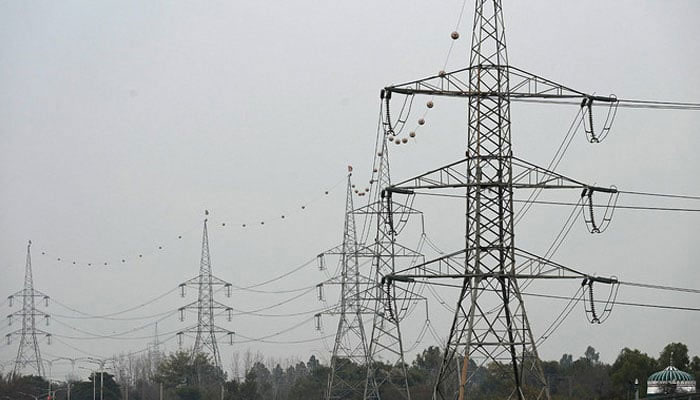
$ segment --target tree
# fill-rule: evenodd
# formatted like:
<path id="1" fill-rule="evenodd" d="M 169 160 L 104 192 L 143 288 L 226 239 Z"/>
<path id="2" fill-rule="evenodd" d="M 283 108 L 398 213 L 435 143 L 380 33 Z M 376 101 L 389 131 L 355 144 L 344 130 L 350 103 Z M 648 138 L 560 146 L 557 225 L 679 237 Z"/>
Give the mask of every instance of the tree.
<path id="1" fill-rule="evenodd" d="M 690 361 L 688 354 L 688 349 L 686 345 L 682 343 L 671 343 L 666 345 L 660 354 L 659 359 L 659 367 L 664 368 L 671 365 L 683 371 L 687 371 L 689 367 Z"/>
<path id="2" fill-rule="evenodd" d="M 639 381 L 641 393 L 646 393 L 646 381 L 647 377 L 657 370 L 658 366 L 654 359 L 636 349 L 632 350 L 628 348 L 624 348 L 620 353 L 611 368 L 611 377 L 614 387 L 614 392 L 619 396 L 624 396 L 629 392 L 633 386 L 636 378 Z"/>
<path id="3" fill-rule="evenodd" d="M 251 368 L 246 374 L 244 382 L 240 386 L 240 398 L 248 400 L 254 400 L 263 399 L 259 395 L 257 391 L 257 387 L 256 376 L 255 371 Z"/>
<path id="4" fill-rule="evenodd" d="M 573 355 L 564 353 L 561 358 L 559 362 L 560 367 L 566 369 L 566 368 L 570 368 L 573 364 Z"/>
<path id="5" fill-rule="evenodd" d="M 102 385 L 103 397 L 106 400 L 119 400 L 122 398 L 120 387 L 116 382 L 113 375 L 106 372 L 94 372 L 88 377 L 88 381 L 77 382 L 72 386 L 71 395 L 72 400 L 93 400 L 93 390 L 95 390 L 98 397 L 100 394 L 101 387 Z"/>
<path id="6" fill-rule="evenodd" d="M 595 350 L 592 346 L 588 346 L 584 354 L 584 358 L 588 361 L 593 364 L 595 364 L 599 362 L 599 353 L 595 351 Z"/>
<path id="7" fill-rule="evenodd" d="M 159 364 L 157 371 L 156 380 L 163 383 L 166 387 L 171 388 L 180 385 L 209 386 L 219 387 L 225 380 L 225 373 L 219 368 L 212 363 L 208 355 L 201 353 L 192 358 L 190 353 L 179 351 L 169 356 Z"/>
<path id="8" fill-rule="evenodd" d="M 690 368 L 689 369 L 691 374 L 695 376 L 696 380 L 696 381 L 700 380 L 700 357 L 696 356 L 694 356 L 690 364 Z"/>
<path id="9" fill-rule="evenodd" d="M 186 386 L 182 387 L 176 389 L 176 393 L 178 397 L 178 399 L 183 400 L 202 400 L 202 394 L 200 389 L 195 387 L 190 386 Z"/>

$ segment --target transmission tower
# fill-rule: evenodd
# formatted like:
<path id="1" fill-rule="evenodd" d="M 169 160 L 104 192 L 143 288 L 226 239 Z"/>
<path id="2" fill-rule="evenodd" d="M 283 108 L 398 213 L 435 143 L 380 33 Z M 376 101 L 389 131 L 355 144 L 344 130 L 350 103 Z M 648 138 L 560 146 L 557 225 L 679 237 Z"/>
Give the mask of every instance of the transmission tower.
<path id="1" fill-rule="evenodd" d="M 369 312 L 364 301 L 366 287 L 370 286 L 370 280 L 361 274 L 359 259 L 362 247 L 358 243 L 353 201 L 352 167 L 348 167 L 343 240 L 341 246 L 333 251 L 329 251 L 323 254 L 338 254 L 340 258 L 340 276 L 323 283 L 326 284 L 338 284 L 340 288 L 340 305 L 324 311 L 325 314 L 339 315 L 339 319 L 334 344 L 326 392 L 325 399 L 341 399 L 356 398 L 363 395 L 364 389 L 364 382 L 359 382 L 346 374 L 353 365 L 367 365 L 368 346 L 362 317 Z"/>
<path id="2" fill-rule="evenodd" d="M 51 334 L 37 328 L 36 323 L 38 318 L 45 318 L 47 326 L 48 324 L 50 315 L 36 308 L 36 298 L 43 298 L 47 307 L 48 305 L 48 296 L 34 289 L 32 268 L 31 261 L 31 241 L 29 241 L 27 247 L 24 285 L 23 289 L 8 297 L 11 307 L 14 298 L 21 298 L 23 308 L 8 315 L 9 321 L 11 325 L 13 319 L 21 319 L 22 323 L 21 328 L 6 334 L 8 345 L 12 336 L 20 336 L 20 340 L 17 355 L 12 374 L 13 378 L 19 377 L 22 371 L 26 368 L 30 369 L 34 373 L 39 376 L 45 376 L 45 372 L 38 340 L 37 335 L 44 335 L 50 340 Z"/>
<path id="3" fill-rule="evenodd" d="M 356 215 L 363 217 L 362 230 L 356 230 L 361 236 L 356 242 L 356 250 L 349 260 L 367 258 L 371 260 L 371 269 L 369 277 L 359 274 L 359 299 L 353 309 L 357 315 L 362 314 L 371 315 L 373 319 L 371 333 L 364 362 L 367 370 L 365 382 L 361 392 L 364 399 L 378 399 L 385 384 L 404 398 L 410 399 L 403 345 L 399 324 L 417 303 L 426 299 L 414 291 L 412 287 L 390 287 L 383 284 L 385 275 L 393 274 L 396 261 L 405 260 L 414 263 L 419 260 L 423 261 L 423 256 L 418 252 L 396 242 L 397 232 L 404 228 L 412 215 L 420 215 L 422 224 L 422 213 L 405 204 L 393 203 L 385 190 L 390 184 L 389 160 L 387 143 L 391 140 L 393 134 L 388 123 L 378 132 L 376 146 L 377 152 L 374 162 L 373 178 L 370 182 L 371 188 L 359 193 L 369 194 L 369 199 L 367 204 L 352 211 L 352 221 Z M 319 254 L 319 264 L 321 269 L 325 269 L 324 256 L 347 254 L 343 244 Z M 342 282 L 342 275 L 340 280 L 333 278 L 316 286 L 322 291 L 323 285 Z M 342 307 L 338 309 L 332 308 L 316 315 L 318 320 L 322 314 L 337 314 Z M 373 243 L 366 244 L 373 231 L 375 235 Z M 346 213 L 352 206 L 349 202 L 346 206 Z M 329 380 L 329 395 L 333 382 Z M 356 290 L 349 285 L 348 290 Z M 338 335 L 342 334 L 340 326 Z"/>
<path id="4" fill-rule="evenodd" d="M 500 368 L 511 377 L 509 398 L 550 398 L 549 393 L 519 288 L 519 280 L 545 278 L 579 279 L 585 278 L 584 282 L 616 283 L 612 279 L 591 277 L 516 248 L 514 238 L 513 189 L 583 189 L 587 196 L 599 192 L 614 194 L 617 190 L 590 186 L 514 157 L 511 150 L 510 103 L 513 99 L 546 99 L 551 102 L 581 98 L 581 115 L 587 114 L 592 128 L 594 102 L 616 107 L 618 100 L 613 96 L 605 97 L 586 94 L 508 65 L 503 14 L 500 0 L 476 0 L 469 67 L 400 85 L 385 88 L 386 93 L 468 98 L 468 121 L 466 158 L 388 187 L 388 198 L 395 194 L 414 194 L 424 190 L 461 188 L 466 190 L 466 248 L 415 267 L 411 273 L 407 270 L 385 277 L 388 281 L 404 283 L 420 278 L 461 279 L 461 288 L 433 398 L 448 399 L 469 397 L 468 385 L 477 368 L 488 362 Z M 606 120 L 601 135 L 610 129 Z M 525 261 L 516 264 L 516 256 Z M 592 129 L 588 136 L 596 137 Z"/>
<path id="5" fill-rule="evenodd" d="M 159 364 L 162 357 L 160 338 L 158 332 L 158 324 L 156 321 L 154 332 L 154 337 L 153 342 L 148 346 L 149 374 L 155 374 L 156 366 Z"/>
<path id="6" fill-rule="evenodd" d="M 208 219 L 204 218 L 202 244 L 199 274 L 186 282 L 180 284 L 182 297 L 184 297 L 186 286 L 196 287 L 198 291 L 198 300 L 179 308 L 181 320 L 184 320 L 184 311 L 189 310 L 197 310 L 197 324 L 178 333 L 181 344 L 184 333 L 195 333 L 195 340 L 192 350 L 192 359 L 201 353 L 209 354 L 216 367 L 223 368 L 217 342 L 217 334 L 224 334 L 228 336 L 231 344 L 233 339 L 233 332 L 215 325 L 215 311 L 222 310 L 227 313 L 228 318 L 231 322 L 232 308 L 215 300 L 214 296 L 215 292 L 214 287 L 219 286 L 226 290 L 227 298 L 231 295 L 231 284 L 212 275 L 212 269 L 210 256 L 207 223 Z M 205 216 L 209 215 L 209 211 L 205 211 Z"/>
<path id="7" fill-rule="evenodd" d="M 372 250 L 372 267 L 374 275 L 374 291 L 367 294 L 374 306 L 374 313 L 368 359 L 364 399 L 381 399 L 381 386 L 388 382 L 396 392 L 406 399 L 410 399 L 406 364 L 404 357 L 404 349 L 400 326 L 400 321 L 405 318 L 411 305 L 424 298 L 415 293 L 412 287 L 384 286 L 384 277 L 396 271 L 396 263 L 400 258 L 414 260 L 423 257 L 419 253 L 397 243 L 396 238 L 401 226 L 406 226 L 409 216 L 421 213 L 405 204 L 395 203 L 386 188 L 391 185 L 388 151 L 388 141 L 393 133 L 389 117 L 387 113 L 387 122 L 384 126 L 384 131 L 379 133 L 377 149 L 375 189 L 374 199 L 365 207 L 359 210 L 368 213 L 375 218 L 376 232 Z M 379 360 L 393 367 L 391 371 L 386 371 L 380 368 Z"/>

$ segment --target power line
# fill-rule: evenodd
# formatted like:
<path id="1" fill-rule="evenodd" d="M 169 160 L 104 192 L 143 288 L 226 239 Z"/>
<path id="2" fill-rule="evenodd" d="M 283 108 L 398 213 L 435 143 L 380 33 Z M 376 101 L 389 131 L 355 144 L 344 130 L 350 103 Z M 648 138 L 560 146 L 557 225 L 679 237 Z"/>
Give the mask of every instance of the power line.
<path id="1" fill-rule="evenodd" d="M 284 305 L 288 303 L 293 300 L 295 300 L 312 291 L 315 289 L 315 285 L 308 290 L 299 294 L 279 302 L 271 305 L 252 310 L 238 310 L 238 314 L 253 315 L 258 312 L 267 310 Z"/>
<path id="2" fill-rule="evenodd" d="M 700 289 L 686 288 L 675 287 L 659 285 L 642 283 L 628 282 L 620 281 L 622 282 L 617 282 L 621 285 L 637 287 L 653 289 L 671 291 L 691 293 L 700 294 Z"/>
<path id="3" fill-rule="evenodd" d="M 617 209 L 624 209 L 646 211 L 660 211 L 683 212 L 700 212 L 700 208 L 684 208 L 668 207 L 633 205 L 622 205 L 618 204 L 614 206 Z M 545 205 L 570 206 L 580 206 L 580 203 L 565 202 L 559 201 L 547 201 L 518 199 L 513 199 L 512 201 L 516 203 L 531 203 Z M 452 198 L 465 199 L 464 195 L 428 192 L 421 192 L 421 195 L 425 195 L 429 196 L 438 197 Z M 601 208 L 607 208 L 607 205 L 597 204 L 593 204 L 592 207 Z"/>
<path id="4" fill-rule="evenodd" d="M 676 306 L 641 303 L 633 302 L 615 301 L 615 305 L 649 308 L 662 309 L 674 310 L 681 311 L 689 311 L 700 312 L 700 308 L 692 307 Z M 533 293 L 522 292 L 523 295 L 534 297 L 549 298 L 553 299 L 566 300 L 570 300 L 569 297 L 545 294 Z M 607 301 L 601 300 L 593 300 L 593 302 L 601 304 L 607 303 Z M 578 300 L 583 302 L 583 299 Z"/>
<path id="5" fill-rule="evenodd" d="M 316 256 L 300 266 L 296 267 L 290 271 L 281 275 L 259 283 L 247 286 L 242 287 L 233 285 L 233 288 L 239 290 L 246 290 L 255 288 L 266 285 L 273 282 L 277 281 L 290 275 L 306 267 L 316 261 Z"/>
<path id="6" fill-rule="evenodd" d="M 560 313 L 549 326 L 545 330 L 537 341 L 538 346 L 545 342 L 561 325 L 567 317 L 571 314 L 575 307 L 585 294 L 584 288 L 580 287 L 574 295 L 570 298 L 568 303 Z"/>
<path id="7" fill-rule="evenodd" d="M 700 103 L 667 102 L 659 101 L 649 101 L 633 100 L 619 99 L 618 107 L 632 109 L 650 109 L 673 110 L 696 111 L 700 111 Z M 569 105 L 581 105 L 581 101 L 559 101 L 542 99 L 528 98 L 520 98 L 514 97 L 509 100 L 515 102 L 542 104 Z M 607 103 L 601 103 L 601 105 L 607 105 Z"/>
<path id="8" fill-rule="evenodd" d="M 658 193 L 650 192 L 636 191 L 632 191 L 618 190 L 619 193 L 635 195 L 648 196 L 683 199 L 696 200 L 700 200 L 700 196 L 684 195 L 674 194 Z"/>
<path id="9" fill-rule="evenodd" d="M 243 337 L 252 341 L 262 341 L 269 338 L 281 335 L 288 332 L 293 330 L 313 320 L 314 316 L 301 321 L 300 322 L 282 330 L 271 334 L 256 338 L 252 338 L 241 335 L 237 333 L 236 335 Z"/>
<path id="10" fill-rule="evenodd" d="M 53 298 L 53 302 L 69 310 L 85 316 L 84 319 L 107 319 L 122 320 L 115 318 L 109 318 L 111 317 L 129 312 L 142 308 L 155 302 L 163 298 L 179 289 L 176 287 L 152 299 L 133 307 L 124 310 L 102 315 L 93 315 L 76 309 L 72 307 L 62 303 L 54 299 Z"/>
<path id="11" fill-rule="evenodd" d="M 165 316 L 157 320 L 144 325 L 121 332 L 117 333 L 109 334 L 99 334 L 76 328 L 57 319 L 56 322 L 72 330 L 91 336 L 82 338 L 78 337 L 70 337 L 77 339 L 90 339 L 90 340 L 103 338 L 106 339 L 118 339 L 128 340 L 143 339 L 143 337 L 133 338 L 135 337 L 122 337 L 124 335 L 138 331 L 154 325 L 164 320 L 168 317 L 178 312 L 178 310 L 173 310 L 168 312 Z M 151 336 L 146 337 L 150 338 Z"/>
<path id="12" fill-rule="evenodd" d="M 235 343 L 244 343 L 257 342 L 269 344 L 297 344 L 314 342 L 327 339 L 335 336 L 335 333 L 327 335 L 316 338 L 303 339 L 299 340 L 287 341 L 275 341 L 263 339 L 251 338 L 247 337 L 243 335 L 237 335 L 247 340 L 242 341 L 238 341 Z"/>
<path id="13" fill-rule="evenodd" d="M 692 208 L 678 208 L 668 207 L 646 206 L 640 206 L 622 205 L 618 204 L 613 207 L 619 209 L 639 210 L 644 211 L 661 211 L 684 212 L 700 212 L 700 209 Z M 564 202 L 550 201 L 532 201 L 533 203 L 538 204 L 547 205 L 570 206 L 578 206 L 579 203 Z M 592 207 L 603 208 L 607 208 L 608 205 L 597 204 L 593 204 Z M 522 203 L 527 202 L 527 200 L 513 199 L 513 202 Z"/>
<path id="14" fill-rule="evenodd" d="M 159 313 L 136 317 L 112 318 L 101 318 L 106 320 L 123 321 L 129 321 L 149 319 L 162 316 L 172 312 L 169 310 Z M 74 316 L 70 315 L 58 314 L 53 313 L 52 316 L 61 318 L 70 319 L 93 319 L 97 317 Z"/>

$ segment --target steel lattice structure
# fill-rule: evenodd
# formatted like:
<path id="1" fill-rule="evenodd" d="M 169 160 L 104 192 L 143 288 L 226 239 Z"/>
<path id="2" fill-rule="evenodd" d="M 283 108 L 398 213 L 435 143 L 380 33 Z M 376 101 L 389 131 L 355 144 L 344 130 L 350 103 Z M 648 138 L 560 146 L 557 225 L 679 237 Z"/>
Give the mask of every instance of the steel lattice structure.
<path id="1" fill-rule="evenodd" d="M 27 248 L 24 284 L 23 289 L 9 296 L 10 306 L 15 298 L 21 298 L 22 302 L 22 308 L 8 315 L 10 323 L 14 317 L 21 319 L 22 324 L 21 328 L 6 334 L 8 345 L 12 336 L 21 336 L 16 359 L 12 373 L 13 378 L 19 377 L 21 373 L 25 368 L 29 368 L 39 376 L 45 376 L 44 364 L 42 359 L 37 335 L 44 335 L 50 340 L 51 334 L 36 327 L 37 318 L 45 318 L 48 325 L 49 314 L 37 309 L 35 298 L 43 298 L 47 306 L 49 297 L 34 288 L 31 258 L 31 242 L 29 240 Z"/>
<path id="2" fill-rule="evenodd" d="M 615 97 L 591 96 L 508 65 L 503 14 L 500 0 L 476 0 L 469 67 L 419 80 L 385 88 L 386 93 L 456 97 L 468 98 L 467 158 L 388 187 L 388 193 L 415 194 L 423 190 L 457 188 L 466 189 L 466 248 L 415 267 L 412 274 L 405 270 L 385 278 L 394 282 L 415 282 L 416 278 L 437 278 L 460 279 L 462 284 L 440 371 L 434 392 L 434 399 L 468 398 L 468 384 L 478 366 L 491 363 L 510 373 L 511 381 L 509 398 L 549 398 L 549 393 L 519 288 L 519 280 L 545 278 L 579 279 L 583 277 L 592 282 L 614 283 L 613 280 L 588 276 L 518 249 L 515 245 L 513 194 L 514 189 L 584 189 L 584 193 L 604 192 L 614 194 L 617 190 L 590 186 L 514 157 L 511 146 L 511 132 L 510 103 L 512 99 L 547 99 L 553 101 L 576 98 L 583 99 L 581 106 L 586 109 L 592 126 L 592 107 L 594 102 L 609 104 L 611 109 L 619 103 Z M 606 122 L 601 134 L 610 129 Z M 516 257 L 525 261 L 516 263 Z M 593 130 L 588 135 L 595 137 Z"/>
<path id="3" fill-rule="evenodd" d="M 340 284 L 340 302 L 338 306 L 325 311 L 324 314 L 339 315 L 325 397 L 327 399 L 344 399 L 362 396 L 364 389 L 364 382 L 357 382 L 347 375 L 349 369 L 355 365 L 366 365 L 368 361 L 368 345 L 362 316 L 367 313 L 364 295 L 367 287 L 371 285 L 370 280 L 361 274 L 359 259 L 361 255 L 361 245 L 358 243 L 353 201 L 352 170 L 350 166 L 347 181 L 343 241 L 339 249 L 333 249 L 323 254 L 339 254 L 341 266 L 340 276 L 332 279 L 324 284 Z"/>
<path id="4" fill-rule="evenodd" d="M 377 362 L 380 356 L 388 357 L 389 362 L 399 368 L 399 375 L 393 377 L 391 382 L 405 398 L 410 398 L 403 350 L 403 343 L 401 334 L 396 301 L 388 297 L 381 284 L 383 276 L 395 272 L 395 233 L 391 219 L 391 199 L 385 197 L 384 187 L 391 185 L 387 143 L 387 138 L 382 138 L 381 143 L 377 176 L 377 200 L 373 203 L 376 215 L 376 234 L 375 238 L 372 265 L 374 273 L 375 289 L 374 313 L 364 397 L 366 399 L 380 399 L 380 386 L 384 381 L 388 380 L 390 376 L 382 376 L 378 373 Z"/>
<path id="5" fill-rule="evenodd" d="M 217 342 L 217 335 L 222 334 L 228 335 L 232 342 L 233 332 L 224 328 L 217 326 L 215 322 L 215 311 L 224 310 L 228 315 L 228 320 L 231 321 L 232 308 L 215 300 L 214 295 L 214 286 L 222 286 L 227 292 L 227 296 L 230 297 L 231 291 L 231 284 L 213 275 L 210 254 L 207 225 L 208 219 L 204 218 L 199 275 L 181 284 L 182 293 L 184 297 L 184 287 L 191 286 L 198 288 L 198 300 L 180 308 L 181 320 L 184 320 L 184 310 L 197 310 L 197 324 L 177 333 L 180 338 L 186 333 L 195 333 L 195 341 L 191 351 L 193 359 L 197 354 L 204 353 L 210 355 L 215 365 L 219 368 L 223 368 Z M 207 210 L 204 215 L 209 215 Z"/>
<path id="6" fill-rule="evenodd" d="M 395 240 L 401 226 L 405 226 L 410 216 L 421 213 L 405 204 L 395 202 L 387 188 L 391 186 L 390 170 L 387 144 L 392 131 L 391 124 L 387 123 L 383 132 L 379 132 L 375 176 L 375 195 L 373 201 L 357 211 L 375 217 L 376 229 L 375 238 L 372 247 L 372 268 L 375 284 L 369 296 L 373 304 L 373 321 L 369 351 L 364 399 L 380 399 L 382 387 L 386 382 L 404 398 L 410 399 L 410 395 L 400 323 L 407 315 L 410 306 L 423 298 L 417 294 L 412 286 L 404 287 L 385 285 L 385 276 L 395 273 L 398 260 L 415 260 L 423 257 L 418 252 L 401 245 Z M 391 371 L 384 371 L 379 364 L 380 360 L 392 366 Z M 389 101 L 389 97 L 384 98 L 382 91 L 383 100 Z"/>
<path id="7" fill-rule="evenodd" d="M 361 314 L 372 316 L 372 327 L 369 335 L 364 335 L 367 341 L 366 356 L 362 357 L 359 352 L 354 353 L 353 361 L 363 363 L 367 370 L 366 378 L 360 387 L 353 383 L 344 382 L 347 390 L 351 385 L 353 393 L 357 390 L 364 399 L 379 399 L 384 386 L 410 400 L 403 344 L 399 322 L 409 314 L 411 306 L 426 299 L 409 287 L 386 286 L 384 277 L 395 273 L 397 260 L 422 261 L 423 257 L 420 253 L 396 242 L 397 232 L 407 225 L 410 216 L 422 214 L 406 204 L 400 204 L 393 201 L 387 189 L 391 185 L 387 142 L 391 134 L 390 124 L 385 124 L 384 129 L 379 131 L 377 137 L 377 154 L 375 158 L 371 192 L 368 204 L 353 210 L 351 185 L 350 181 L 346 207 L 346 234 L 352 236 L 352 228 L 348 231 L 349 221 L 360 215 L 363 219 L 363 234 L 375 234 L 373 243 L 367 245 L 368 236 L 357 239 L 354 254 L 349 254 L 345 243 L 319 254 L 320 268 L 325 269 L 325 255 L 340 255 L 349 261 L 347 280 L 351 279 L 357 259 L 371 259 L 371 270 L 369 276 L 358 272 L 357 279 L 343 290 L 340 307 L 333 307 L 317 315 L 317 319 L 323 314 L 354 314 L 352 324 L 344 325 L 342 316 L 335 339 L 346 336 L 349 329 L 343 327 L 353 327 L 351 336 L 358 338 Z M 339 395 L 334 390 L 336 377 L 332 377 L 326 394 L 329 399 Z M 328 284 L 343 284 L 342 272 L 340 276 L 316 285 L 320 288 Z M 347 301 L 354 293 L 358 294 L 358 300 Z M 339 370 L 334 364 L 333 373 L 337 378 Z M 346 266 L 342 264 L 342 271 L 346 271 Z"/>

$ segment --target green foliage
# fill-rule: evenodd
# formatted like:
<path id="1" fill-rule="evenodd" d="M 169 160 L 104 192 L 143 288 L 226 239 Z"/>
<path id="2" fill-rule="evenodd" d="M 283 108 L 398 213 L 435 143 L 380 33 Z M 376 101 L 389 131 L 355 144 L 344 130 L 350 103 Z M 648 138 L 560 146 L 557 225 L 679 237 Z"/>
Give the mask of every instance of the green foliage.
<path id="1" fill-rule="evenodd" d="M 694 356 L 690 364 L 688 372 L 692 374 L 696 379 L 696 381 L 700 381 L 700 357 L 696 356 Z"/>
<path id="2" fill-rule="evenodd" d="M 181 387 L 176 389 L 176 393 L 178 397 L 178 399 L 183 400 L 202 400 L 202 393 L 199 388 L 188 386 L 184 386 L 186 387 Z"/>
<path id="3" fill-rule="evenodd" d="M 177 352 L 162 359 L 155 369 L 157 373 L 131 380 L 130 400 L 152 400 L 158 398 L 158 386 L 162 381 L 165 399 L 188 400 L 220 400 L 223 390 L 224 400 L 293 400 L 324 399 L 330 369 L 313 355 L 305 362 L 298 362 L 285 368 L 278 364 L 270 369 L 261 361 L 249 363 L 243 381 L 227 380 L 224 372 L 214 366 L 208 356 L 201 354 L 193 358 L 189 353 Z M 637 389 L 642 397 L 646 392 L 646 378 L 670 363 L 700 378 L 700 356 L 689 357 L 687 346 L 681 343 L 670 343 L 661 352 L 657 360 L 635 349 L 623 348 L 612 365 L 601 362 L 599 353 L 590 345 L 576 361 L 571 354 L 563 354 L 559 361 L 541 362 L 552 400 L 595 399 L 621 400 L 634 398 L 634 380 L 640 381 Z M 470 358 L 466 368 L 470 378 L 466 388 L 467 398 L 475 400 L 505 399 L 510 395 L 513 369 L 510 363 L 478 365 Z M 438 347 L 432 346 L 420 352 L 407 369 L 411 394 L 413 399 L 428 399 L 432 397 L 436 379 L 442 364 L 443 352 Z M 29 397 L 20 393 L 39 395 L 46 393 L 48 382 L 40 377 L 27 376 L 12 380 L 0 374 L 0 398 L 20 399 Z M 353 386 L 363 388 L 366 377 L 366 367 L 345 359 L 340 359 L 336 361 L 339 378 Z M 93 396 L 93 380 L 99 397 L 100 377 L 99 373 L 85 381 L 72 383 L 72 400 L 91 400 Z M 109 400 L 120 400 L 126 385 L 120 387 L 114 376 L 104 372 L 104 399 Z M 540 388 L 536 377 L 528 367 L 522 370 L 523 390 L 527 398 L 537 398 Z M 376 368 L 378 381 L 400 381 L 399 366 L 378 362 Z M 458 387 L 458 372 L 455 367 L 442 383 L 448 394 Z M 380 389 L 383 400 L 401 399 L 402 395 L 386 383 Z M 341 397 L 346 400 L 362 399 L 361 395 L 349 395 Z M 55 400 L 66 400 L 65 391 L 61 391 Z M 525 366 L 533 361 L 531 355 L 525 355 Z M 461 369 L 464 359 L 454 361 Z"/>
<path id="4" fill-rule="evenodd" d="M 159 364 L 156 375 L 156 381 L 164 383 L 167 388 L 172 388 L 180 385 L 193 386 L 200 386 L 221 385 L 226 379 L 225 373 L 214 365 L 206 354 L 198 354 L 193 358 L 190 353 L 179 351 L 169 356 Z"/>
<path id="5" fill-rule="evenodd" d="M 611 368 L 611 378 L 614 385 L 614 393 L 618 395 L 622 396 L 633 390 L 635 379 L 639 380 L 639 387 L 640 393 L 646 393 L 646 378 L 660 368 L 657 361 L 636 349 L 632 350 L 628 348 L 624 348 L 620 353 Z"/>
<path id="6" fill-rule="evenodd" d="M 659 366 L 664 368 L 670 365 L 687 372 L 690 363 L 690 359 L 688 353 L 688 349 L 686 345 L 682 343 L 671 343 L 666 345 L 660 354 L 658 361 L 660 365 Z"/>

